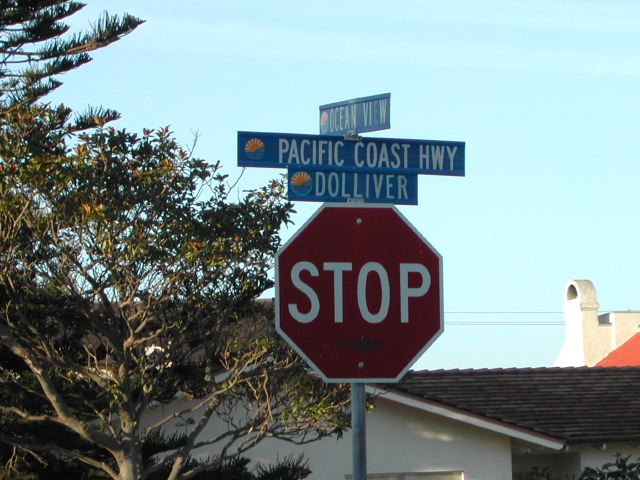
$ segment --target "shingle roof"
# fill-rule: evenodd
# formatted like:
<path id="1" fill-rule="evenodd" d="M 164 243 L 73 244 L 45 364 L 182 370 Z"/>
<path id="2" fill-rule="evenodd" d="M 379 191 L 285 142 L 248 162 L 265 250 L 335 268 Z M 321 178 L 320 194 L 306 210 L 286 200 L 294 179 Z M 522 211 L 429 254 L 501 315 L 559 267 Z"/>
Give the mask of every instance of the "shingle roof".
<path id="1" fill-rule="evenodd" d="M 636 334 L 615 350 L 610 353 L 597 364 L 598 366 L 609 367 L 636 366 L 640 366 L 640 333 Z"/>
<path id="2" fill-rule="evenodd" d="M 601 367 L 581 367 L 577 368 L 547 368 L 452 370 L 443 370 L 411 372 L 392 389 L 433 401 L 471 413 L 547 435 L 569 443 L 592 443 L 623 441 L 640 441 L 640 367 L 607 368 Z"/>

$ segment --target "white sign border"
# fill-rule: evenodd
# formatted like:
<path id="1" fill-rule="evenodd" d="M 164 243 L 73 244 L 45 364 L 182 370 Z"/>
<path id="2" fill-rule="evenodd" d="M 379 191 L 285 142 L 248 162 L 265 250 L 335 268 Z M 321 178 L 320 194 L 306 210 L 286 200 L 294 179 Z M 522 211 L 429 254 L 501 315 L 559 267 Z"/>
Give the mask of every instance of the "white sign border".
<path id="1" fill-rule="evenodd" d="M 394 205 L 375 203 L 323 203 L 312 215 L 289 239 L 277 252 L 275 256 L 275 326 L 278 333 L 305 361 L 326 383 L 396 383 L 400 381 L 415 363 L 444 331 L 443 280 L 443 257 L 400 211 Z M 280 304 L 279 281 L 279 257 L 307 226 L 326 208 L 381 208 L 392 209 L 430 249 L 439 259 L 440 309 L 440 328 L 424 346 L 407 364 L 404 368 L 396 377 L 388 378 L 328 378 L 317 366 L 280 327 Z"/>

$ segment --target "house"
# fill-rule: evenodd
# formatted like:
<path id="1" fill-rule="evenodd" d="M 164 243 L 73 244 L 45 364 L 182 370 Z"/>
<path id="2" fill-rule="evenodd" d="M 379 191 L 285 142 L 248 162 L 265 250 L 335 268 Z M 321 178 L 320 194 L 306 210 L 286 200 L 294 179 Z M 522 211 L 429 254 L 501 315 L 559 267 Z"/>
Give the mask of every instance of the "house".
<path id="1" fill-rule="evenodd" d="M 543 368 L 423 371 L 412 372 L 400 383 L 389 390 L 370 388 L 371 392 L 378 395 L 375 408 L 367 417 L 367 457 L 369 478 L 389 480 L 507 480 L 520 479 L 535 466 L 547 466 L 558 476 L 578 474 L 587 466 L 598 467 L 611 460 L 617 451 L 640 458 L 640 367 L 607 368 L 603 367 Z M 351 471 L 351 439 L 348 432 L 342 440 L 328 439 L 299 448 L 269 440 L 258 445 L 250 454 L 255 460 L 266 461 L 292 453 L 303 453 L 308 456 L 314 472 L 310 478 L 315 480 L 346 479 Z"/>
<path id="2" fill-rule="evenodd" d="M 380 480 L 519 480 L 535 466 L 549 467 L 555 475 L 577 475 L 587 466 L 598 467 L 611 460 L 617 452 L 640 458 L 640 366 L 590 366 L 602 362 L 615 364 L 615 358 L 629 359 L 628 349 L 633 350 L 637 343 L 640 312 L 614 312 L 598 316 L 596 294 L 592 282 L 574 279 L 566 288 L 564 308 L 567 338 L 559 356 L 559 363 L 566 365 L 547 368 L 528 368 L 449 370 L 410 372 L 400 383 L 390 386 L 370 385 L 367 391 L 376 396 L 376 408 L 367 415 L 367 459 L 369 478 Z M 352 466 L 350 431 L 342 439 L 328 438 L 302 447 L 272 439 L 264 440 L 246 454 L 253 460 L 263 462 L 301 453 L 308 457 L 313 472 L 309 480 L 344 480 L 350 478 Z M 212 421 L 202 436 L 207 436 L 226 427 Z M 211 450 L 196 453 L 211 454 Z"/>
<path id="3" fill-rule="evenodd" d="M 450 412 L 461 413 L 495 423 L 483 428 L 498 431 L 501 427 L 510 440 L 511 471 L 514 479 L 521 477 L 534 466 L 548 466 L 558 475 L 579 473 L 585 466 L 602 466 L 617 451 L 640 456 L 640 367 L 605 368 L 601 367 L 583 367 L 555 368 L 510 369 L 413 372 L 394 388 L 395 395 L 412 400 L 417 407 L 422 403 L 451 409 Z M 472 470 L 464 478 L 492 478 L 476 476 Z M 497 478 L 512 478 L 504 473 Z M 514 428 L 520 435 L 513 433 Z"/>
<path id="4" fill-rule="evenodd" d="M 640 311 L 621 311 L 598 314 L 599 305 L 595 288 L 590 280 L 571 280 L 565 290 L 565 301 L 563 309 L 565 320 L 565 342 L 555 363 L 556 366 L 592 366 L 604 362 L 603 366 L 640 365 L 640 350 L 633 348 L 640 345 Z M 613 356 L 607 359 L 609 355 Z"/>

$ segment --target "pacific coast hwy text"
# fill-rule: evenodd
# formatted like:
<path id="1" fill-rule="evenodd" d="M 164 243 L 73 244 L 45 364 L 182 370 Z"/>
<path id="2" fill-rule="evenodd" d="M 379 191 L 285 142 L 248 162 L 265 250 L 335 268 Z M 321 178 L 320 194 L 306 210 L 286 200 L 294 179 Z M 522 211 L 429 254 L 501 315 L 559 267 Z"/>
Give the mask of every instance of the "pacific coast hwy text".
<path id="1" fill-rule="evenodd" d="M 238 166 L 246 166 L 282 168 L 293 167 L 302 167 L 314 170 L 357 171 L 377 171 L 381 173 L 404 173 L 459 176 L 464 176 L 465 166 L 465 143 L 461 142 L 375 138 L 362 138 L 355 140 L 347 140 L 336 136 L 265 133 L 251 132 L 238 132 Z"/>
<path id="2" fill-rule="evenodd" d="M 324 166 L 333 166 L 337 167 L 354 166 L 358 169 L 405 169 L 414 168 L 430 170 L 454 170 L 454 159 L 457 152 L 458 146 L 425 145 L 417 145 L 418 166 L 410 165 L 410 152 L 412 145 L 408 143 L 382 143 L 363 141 L 359 141 L 292 139 L 279 139 L 278 146 L 278 162 L 282 165 Z"/>

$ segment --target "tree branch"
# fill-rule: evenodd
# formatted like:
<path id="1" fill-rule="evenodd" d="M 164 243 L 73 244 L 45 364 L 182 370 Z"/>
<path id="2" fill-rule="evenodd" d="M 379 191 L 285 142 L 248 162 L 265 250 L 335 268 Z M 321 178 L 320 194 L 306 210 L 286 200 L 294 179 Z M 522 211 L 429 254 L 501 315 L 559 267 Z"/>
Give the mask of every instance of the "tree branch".
<path id="1" fill-rule="evenodd" d="M 116 440 L 100 432 L 90 429 L 80 420 L 73 415 L 70 408 L 66 404 L 46 373 L 42 365 L 37 361 L 29 350 L 20 345 L 6 327 L 0 325 L 0 338 L 10 351 L 22 359 L 29 368 L 36 378 L 49 402 L 56 412 L 57 416 L 55 421 L 64 425 L 72 430 L 86 440 L 94 443 L 102 447 L 111 452 L 116 452 L 122 448 Z"/>

